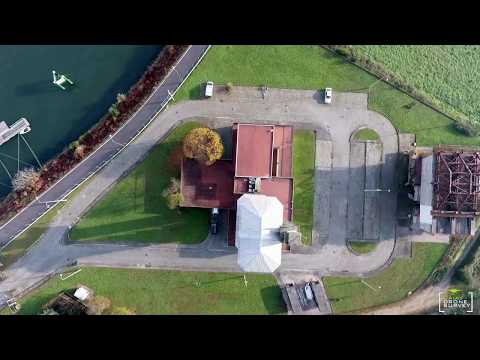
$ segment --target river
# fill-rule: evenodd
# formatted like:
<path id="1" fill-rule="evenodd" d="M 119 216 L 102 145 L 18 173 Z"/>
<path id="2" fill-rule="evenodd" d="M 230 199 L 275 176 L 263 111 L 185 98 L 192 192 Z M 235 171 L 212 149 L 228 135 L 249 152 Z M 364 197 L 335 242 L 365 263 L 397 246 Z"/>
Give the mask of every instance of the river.
<path id="1" fill-rule="evenodd" d="M 116 95 L 121 92 L 125 93 L 141 76 L 163 47 L 159 45 L 144 46 L 130 45 L 57 45 L 12 46 L 0 46 L 0 120 L 10 125 L 23 116 L 30 122 L 32 131 L 24 136 L 42 164 L 58 154 L 69 144 L 94 125 L 107 112 L 110 105 L 116 101 Z M 12 175 L 17 172 L 17 137 L 0 146 L 0 159 Z M 52 70 L 65 74 L 75 82 L 74 86 L 64 92 L 52 83 Z M 24 142 L 20 140 L 20 168 L 32 165 L 37 167 L 35 159 Z M 9 175 L 0 165 L 0 198 L 11 190 Z"/>

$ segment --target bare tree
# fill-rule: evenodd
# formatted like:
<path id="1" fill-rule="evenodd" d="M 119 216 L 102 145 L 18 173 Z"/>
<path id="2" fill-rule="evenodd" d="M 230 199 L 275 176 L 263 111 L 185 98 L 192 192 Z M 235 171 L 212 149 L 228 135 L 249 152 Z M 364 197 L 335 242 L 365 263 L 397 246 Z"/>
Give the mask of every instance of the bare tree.
<path id="1" fill-rule="evenodd" d="M 40 178 L 40 174 L 33 168 L 27 168 L 18 172 L 12 180 L 12 186 L 15 191 L 20 191 L 32 189 L 35 189 L 35 187 Z"/>

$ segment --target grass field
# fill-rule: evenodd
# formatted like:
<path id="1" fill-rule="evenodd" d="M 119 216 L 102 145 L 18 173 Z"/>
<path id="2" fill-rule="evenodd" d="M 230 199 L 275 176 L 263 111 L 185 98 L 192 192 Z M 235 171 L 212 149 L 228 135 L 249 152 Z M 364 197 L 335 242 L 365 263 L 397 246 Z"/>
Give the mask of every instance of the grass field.
<path id="1" fill-rule="evenodd" d="M 377 244 L 376 243 L 368 242 L 359 242 L 351 241 L 349 243 L 351 250 L 358 254 L 365 254 L 371 252 L 376 249 Z"/>
<path id="2" fill-rule="evenodd" d="M 338 56 L 318 46 L 288 46 L 280 45 L 226 46 L 213 46 L 202 62 L 177 93 L 176 101 L 199 98 L 202 84 L 209 80 L 219 83 L 231 82 L 235 85 L 256 86 L 265 84 L 271 87 L 303 89 L 320 89 L 331 86 L 335 91 L 346 91 L 369 92 L 369 108 L 384 115 L 402 132 L 415 132 L 417 136 L 417 145 L 428 146 L 440 143 L 447 144 L 473 144 L 480 145 L 480 140 L 475 137 L 468 137 L 455 129 L 453 121 L 386 84 L 378 81 L 372 76 Z"/>
<path id="3" fill-rule="evenodd" d="M 363 279 L 363 283 L 360 278 L 350 277 L 325 277 L 324 282 L 327 294 L 330 300 L 334 313 L 348 313 L 373 307 L 396 302 L 408 296 L 409 291 L 414 291 L 424 282 L 440 260 L 447 249 L 447 245 L 441 244 L 413 243 L 413 259 L 396 259 L 392 265 L 378 275 L 369 278 Z M 369 286 L 377 290 L 373 290 Z"/>
<path id="4" fill-rule="evenodd" d="M 326 51 L 318 46 L 255 45 L 256 46 L 236 46 L 227 45 L 223 46 L 213 46 L 204 59 L 176 95 L 176 100 L 197 99 L 201 93 L 201 87 L 208 79 L 217 83 L 224 83 L 231 82 L 235 85 L 252 86 L 268 85 L 269 87 L 303 89 L 320 89 L 329 86 L 338 91 L 349 91 L 368 88 L 367 87 L 376 80 L 371 75 L 352 66 L 339 57 Z"/>
<path id="5" fill-rule="evenodd" d="M 229 273 L 181 272 L 154 270 L 95 268 L 84 268 L 81 272 L 64 281 L 56 277 L 35 292 L 20 301 L 22 308 L 18 314 L 37 314 L 41 311 L 41 307 L 61 291 L 73 288 L 80 284 L 90 287 L 99 295 L 109 298 L 112 302 L 112 308 L 127 308 L 139 315 L 156 314 L 280 314 L 286 313 L 280 289 L 272 275 L 261 275 L 247 274 L 248 287 L 244 286 L 243 274 Z M 7 314 L 11 312 L 7 309 L 1 313 Z"/>
<path id="6" fill-rule="evenodd" d="M 381 65 L 395 74 L 401 79 L 427 95 L 442 109 L 449 111 L 462 113 L 476 121 L 480 121 L 480 46 L 463 45 L 357 45 L 356 48 L 369 57 L 372 61 Z"/>
<path id="7" fill-rule="evenodd" d="M 294 180 L 293 221 L 299 228 L 302 234 L 302 241 L 307 245 L 311 245 L 312 241 L 313 215 L 313 208 L 315 185 L 314 181 L 315 171 L 315 135 L 313 131 L 301 130 L 294 131 L 293 152 L 293 170 Z"/>
<path id="8" fill-rule="evenodd" d="M 171 177 L 179 177 L 180 173 L 179 167 L 172 166 L 170 162 L 172 152 L 177 148 L 184 136 L 191 129 L 202 125 L 198 123 L 190 122 L 179 127 L 172 132 L 165 141 L 158 145 L 147 158 L 124 179 L 117 184 L 79 223 L 72 231 L 70 239 L 82 241 L 129 241 L 143 243 L 163 243 L 170 242 L 174 243 L 191 244 L 202 242 L 206 238 L 208 231 L 208 213 L 207 209 L 191 208 L 183 208 L 179 211 L 167 209 L 166 202 L 161 193 L 168 186 Z"/>
<path id="9" fill-rule="evenodd" d="M 353 136 L 354 140 L 363 141 L 376 141 L 380 140 L 380 138 L 378 134 L 373 130 L 371 129 L 365 128 L 356 132 Z"/>

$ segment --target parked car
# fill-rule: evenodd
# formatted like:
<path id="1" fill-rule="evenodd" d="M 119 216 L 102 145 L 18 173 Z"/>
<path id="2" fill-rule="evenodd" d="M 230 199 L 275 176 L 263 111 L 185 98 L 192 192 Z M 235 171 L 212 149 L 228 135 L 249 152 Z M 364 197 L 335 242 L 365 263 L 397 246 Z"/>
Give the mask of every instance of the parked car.
<path id="1" fill-rule="evenodd" d="M 325 91 L 325 103 L 330 104 L 332 100 L 332 94 L 333 96 L 332 89 L 333 88 L 326 88 Z"/>
<path id="2" fill-rule="evenodd" d="M 205 97 L 212 97 L 214 88 L 214 83 L 212 81 L 208 81 L 206 84 L 205 91 Z"/>
<path id="3" fill-rule="evenodd" d="M 219 214 L 219 209 L 217 208 L 213 208 L 211 212 L 210 221 L 210 230 L 211 234 L 216 235 L 218 232 Z"/>
<path id="4" fill-rule="evenodd" d="M 310 284 L 311 283 L 306 283 L 304 290 L 306 298 L 310 301 L 312 301 L 314 297 L 313 294 Z"/>

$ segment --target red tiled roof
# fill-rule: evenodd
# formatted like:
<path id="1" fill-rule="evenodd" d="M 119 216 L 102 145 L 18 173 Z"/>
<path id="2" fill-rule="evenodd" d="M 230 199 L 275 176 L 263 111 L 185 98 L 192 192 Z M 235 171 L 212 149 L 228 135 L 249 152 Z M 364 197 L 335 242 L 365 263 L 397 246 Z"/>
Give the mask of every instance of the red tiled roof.
<path id="1" fill-rule="evenodd" d="M 289 178 L 282 178 L 274 177 L 269 179 L 262 179 L 261 184 L 261 189 L 260 193 L 263 194 L 276 197 L 282 204 L 284 209 L 284 221 L 292 221 L 293 193 L 293 179 Z"/>
<path id="2" fill-rule="evenodd" d="M 186 207 L 227 208 L 231 208 L 234 206 L 233 185 L 233 165 L 231 161 L 225 160 L 219 160 L 210 166 L 202 165 L 197 160 L 185 159 L 182 162 L 182 192 L 184 199 L 182 206 Z"/>
<path id="3" fill-rule="evenodd" d="M 236 149 L 235 176 L 254 177 L 267 177 L 271 176 L 273 138 L 274 126 L 268 126 L 244 124 L 238 124 L 237 129 Z"/>

